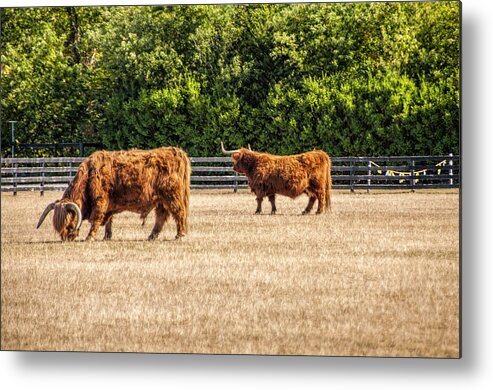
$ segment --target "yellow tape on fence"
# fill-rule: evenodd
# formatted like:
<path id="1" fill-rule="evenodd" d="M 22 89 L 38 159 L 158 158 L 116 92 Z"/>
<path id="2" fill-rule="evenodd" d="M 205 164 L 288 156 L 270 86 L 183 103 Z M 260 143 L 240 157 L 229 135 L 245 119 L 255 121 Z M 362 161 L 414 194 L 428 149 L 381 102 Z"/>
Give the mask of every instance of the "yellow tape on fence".
<path id="1" fill-rule="evenodd" d="M 370 165 L 372 165 L 376 167 L 381 168 L 379 165 L 371 161 L 370 160 Z M 377 172 L 381 174 L 383 173 L 382 170 L 377 170 Z"/>
<path id="2" fill-rule="evenodd" d="M 386 176 L 411 176 L 412 172 L 401 171 L 391 170 L 386 170 L 385 173 Z M 424 170 L 416 171 L 414 172 L 414 176 L 426 175 L 427 171 L 427 169 L 422 169 Z M 435 165 L 436 166 L 446 166 L 448 160 L 444 160 Z M 372 161 L 370 161 L 370 165 L 376 166 L 376 167 L 380 168 L 382 167 Z M 403 179 L 398 181 L 401 183 L 405 182 L 405 179 Z M 439 170 L 437 171 L 440 176 L 441 173 L 441 169 L 437 169 Z M 381 175 L 383 170 L 377 170 L 378 174 L 379 172 Z M 416 184 L 419 180 L 420 179 L 415 179 L 414 181 Z"/>
<path id="3" fill-rule="evenodd" d="M 444 160 L 439 163 L 435 165 L 437 166 L 442 166 L 442 167 L 446 166 L 447 161 L 445 160 Z M 437 169 L 439 170 L 437 171 L 440 176 L 441 173 L 441 169 Z"/>

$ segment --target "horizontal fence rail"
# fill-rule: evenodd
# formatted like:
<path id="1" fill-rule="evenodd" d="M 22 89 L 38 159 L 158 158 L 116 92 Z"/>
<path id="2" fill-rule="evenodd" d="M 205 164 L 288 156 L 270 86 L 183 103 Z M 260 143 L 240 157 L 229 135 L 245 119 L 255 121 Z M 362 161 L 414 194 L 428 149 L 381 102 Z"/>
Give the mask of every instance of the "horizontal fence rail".
<path id="1" fill-rule="evenodd" d="M 408 189 L 412 191 L 420 189 L 449 188 L 460 188 L 460 157 L 455 155 L 445 156 L 407 156 L 373 157 L 332 157 L 332 169 L 333 189 L 365 190 L 376 189 Z M 80 157 L 55 157 L 53 158 L 6 158 L 1 160 L 1 191 L 16 193 L 20 191 L 40 191 L 41 195 L 46 191 L 63 191 L 74 177 L 80 163 L 85 159 Z M 234 172 L 231 157 L 191 157 L 192 167 L 191 185 L 192 189 L 236 189 L 249 188 L 246 177 Z"/>

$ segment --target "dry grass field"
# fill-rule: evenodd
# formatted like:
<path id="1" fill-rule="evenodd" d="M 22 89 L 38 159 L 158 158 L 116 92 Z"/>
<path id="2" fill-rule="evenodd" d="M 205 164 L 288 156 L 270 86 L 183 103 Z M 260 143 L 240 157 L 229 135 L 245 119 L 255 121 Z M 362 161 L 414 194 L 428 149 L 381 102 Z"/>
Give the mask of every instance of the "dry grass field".
<path id="1" fill-rule="evenodd" d="M 47 193 L 41 198 L 38 193 L 2 194 L 1 215 L 1 347 L 8 350 L 129 351 L 188 353 L 377 356 L 459 357 L 459 196 L 457 191 L 437 191 L 430 192 L 352 193 L 335 190 L 331 212 L 325 215 L 299 215 L 307 202 L 306 196 L 295 200 L 278 197 L 278 215 L 268 215 L 270 204 L 264 201 L 264 215 L 253 215 L 256 205 L 254 196 L 246 191 L 235 194 L 227 191 L 192 192 L 189 235 L 178 241 L 174 241 L 175 222 L 168 223 L 157 242 L 145 241 L 152 228 L 154 217 L 150 215 L 144 228 L 136 214 L 124 213 L 114 217 L 112 242 L 102 241 L 104 229 L 98 232 L 99 241 L 84 243 L 89 223 L 83 222 L 80 241 L 62 243 L 53 230 L 50 217 L 38 231 L 35 226 L 46 204 L 58 198 L 61 193 Z"/>

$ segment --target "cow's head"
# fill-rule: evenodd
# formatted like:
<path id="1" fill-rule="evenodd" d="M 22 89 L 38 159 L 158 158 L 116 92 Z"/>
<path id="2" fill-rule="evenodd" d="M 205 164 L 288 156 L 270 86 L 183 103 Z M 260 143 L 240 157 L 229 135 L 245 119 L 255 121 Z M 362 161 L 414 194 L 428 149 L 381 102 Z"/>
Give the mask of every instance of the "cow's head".
<path id="1" fill-rule="evenodd" d="M 234 171 L 248 175 L 255 167 L 255 160 L 256 162 L 255 153 L 251 149 L 249 144 L 248 149 L 244 148 L 229 151 L 225 149 L 223 144 L 221 141 L 221 146 L 223 154 L 230 154 L 233 160 L 233 167 Z"/>
<path id="2" fill-rule="evenodd" d="M 51 210 L 54 210 L 53 221 L 54 229 L 59 233 L 62 240 L 65 241 L 73 241 L 78 235 L 80 226 L 82 222 L 82 216 L 80 208 L 76 203 L 65 200 L 59 200 L 49 204 L 43 212 L 36 227 L 39 228 Z"/>

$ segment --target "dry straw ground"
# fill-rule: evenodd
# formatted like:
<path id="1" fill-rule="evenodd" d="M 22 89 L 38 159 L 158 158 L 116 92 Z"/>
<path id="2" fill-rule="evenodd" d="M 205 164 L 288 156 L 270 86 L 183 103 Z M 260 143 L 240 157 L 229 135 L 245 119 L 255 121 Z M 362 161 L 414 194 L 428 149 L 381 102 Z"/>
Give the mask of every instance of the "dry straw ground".
<path id="1" fill-rule="evenodd" d="M 35 225 L 46 204 L 59 197 L 60 193 L 48 193 L 43 197 L 33 193 L 3 194 L 1 208 L 2 246 L 1 349 L 40 350 L 128 351 L 199 353 L 459 357 L 459 195 L 453 191 L 353 194 L 335 191 L 332 212 L 326 215 L 300 216 L 308 198 L 302 197 L 294 201 L 280 197 L 278 201 L 279 215 L 253 215 L 256 200 L 249 192 L 192 192 L 190 234 L 180 241 L 171 240 L 175 233 L 174 223 L 168 223 L 160 239 L 154 242 L 144 241 L 152 228 L 152 216 L 143 228 L 137 215 L 128 213 L 115 216 L 113 241 L 101 241 L 62 243 L 52 230 L 50 218 L 37 232 Z M 88 233 L 88 223 L 83 222 L 82 237 Z M 265 201 L 264 212 L 271 206 Z"/>

